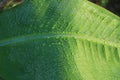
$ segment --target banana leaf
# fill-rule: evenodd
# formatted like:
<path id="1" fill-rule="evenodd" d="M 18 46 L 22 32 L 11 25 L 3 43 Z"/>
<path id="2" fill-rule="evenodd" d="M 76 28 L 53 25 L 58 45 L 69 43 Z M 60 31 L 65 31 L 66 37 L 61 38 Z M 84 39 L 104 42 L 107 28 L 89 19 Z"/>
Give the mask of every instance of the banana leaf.
<path id="1" fill-rule="evenodd" d="M 24 3 L 8 10 L 2 11 L 0 14 L 0 79 L 3 80 L 120 80 L 120 23 L 120 18 L 112 13 L 86 0 L 24 0 Z"/>

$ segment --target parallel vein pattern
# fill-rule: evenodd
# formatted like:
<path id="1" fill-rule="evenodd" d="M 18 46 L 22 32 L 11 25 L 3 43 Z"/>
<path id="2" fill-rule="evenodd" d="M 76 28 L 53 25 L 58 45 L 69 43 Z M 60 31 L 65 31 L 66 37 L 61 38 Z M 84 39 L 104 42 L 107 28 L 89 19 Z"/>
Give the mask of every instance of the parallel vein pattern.
<path id="1" fill-rule="evenodd" d="M 120 70 L 120 18 L 104 9 L 101 8 L 93 4 L 86 0 L 30 0 L 25 0 L 24 4 L 11 10 L 0 13 L 0 75 L 6 80 L 119 80 Z"/>

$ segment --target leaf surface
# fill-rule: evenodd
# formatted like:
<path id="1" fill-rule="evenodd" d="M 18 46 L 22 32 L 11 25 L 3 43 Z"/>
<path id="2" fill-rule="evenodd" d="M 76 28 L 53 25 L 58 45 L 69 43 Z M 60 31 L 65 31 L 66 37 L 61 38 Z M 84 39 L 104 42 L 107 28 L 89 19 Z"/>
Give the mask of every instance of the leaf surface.
<path id="1" fill-rule="evenodd" d="M 115 80 L 119 80 L 120 70 L 120 19 L 119 17 L 104 9 L 86 0 L 31 0 L 33 1 L 26 0 L 22 5 L 10 10 L 0 13 L 0 70 L 0 75 L 6 80 Z"/>

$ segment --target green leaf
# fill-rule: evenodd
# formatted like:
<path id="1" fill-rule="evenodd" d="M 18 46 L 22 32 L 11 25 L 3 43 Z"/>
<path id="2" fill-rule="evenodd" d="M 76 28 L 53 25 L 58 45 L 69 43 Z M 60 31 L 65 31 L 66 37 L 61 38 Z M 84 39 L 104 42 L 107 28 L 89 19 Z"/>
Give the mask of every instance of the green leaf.
<path id="1" fill-rule="evenodd" d="M 119 80 L 120 70 L 120 19 L 119 17 L 104 9 L 88 1 L 84 0 L 31 0 L 26 0 L 22 5 L 7 11 L 0 13 L 0 75 L 3 79 L 8 80 Z"/>

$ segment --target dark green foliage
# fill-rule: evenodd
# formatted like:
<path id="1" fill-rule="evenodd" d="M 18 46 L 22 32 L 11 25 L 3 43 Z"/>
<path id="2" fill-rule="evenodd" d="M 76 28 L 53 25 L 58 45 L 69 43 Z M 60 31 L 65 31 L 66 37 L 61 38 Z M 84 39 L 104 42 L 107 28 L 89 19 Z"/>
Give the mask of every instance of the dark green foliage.
<path id="1" fill-rule="evenodd" d="M 120 79 L 120 18 L 108 11 L 86 0 L 25 0 L 25 2 L 19 6 L 2 12 L 0 15 L 0 76 L 6 80 L 111 80 Z"/>

